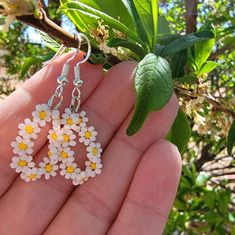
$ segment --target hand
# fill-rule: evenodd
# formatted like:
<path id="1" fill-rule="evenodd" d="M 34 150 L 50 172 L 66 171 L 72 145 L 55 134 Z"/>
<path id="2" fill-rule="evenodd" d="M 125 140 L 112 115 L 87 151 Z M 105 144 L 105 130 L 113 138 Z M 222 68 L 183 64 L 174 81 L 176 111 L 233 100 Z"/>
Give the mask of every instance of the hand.
<path id="1" fill-rule="evenodd" d="M 37 235 L 41 234 L 52 235 L 102 235 L 106 234 L 119 235 L 152 235 L 161 234 L 163 230 L 176 193 L 181 169 L 181 162 L 177 148 L 163 139 L 169 130 L 177 113 L 178 106 L 177 99 L 173 96 L 167 105 L 159 112 L 152 113 L 139 133 L 131 137 L 126 136 L 125 131 L 129 122 L 135 98 L 133 87 L 133 73 L 136 63 L 132 62 L 123 62 L 113 67 L 105 76 L 100 65 L 83 64 L 81 68 L 81 76 L 84 81 L 82 89 L 82 104 L 81 109 L 86 111 L 91 124 L 95 126 L 98 132 L 98 140 L 102 145 L 104 152 L 102 156 L 103 168 L 102 174 L 91 179 L 82 186 L 74 187 L 70 181 L 58 175 L 50 180 L 40 179 L 34 182 L 26 183 L 9 166 L 13 155 L 10 144 L 18 134 L 18 125 L 26 118 L 30 118 L 32 112 L 37 104 L 45 103 L 53 93 L 57 84 L 55 79 L 60 75 L 63 63 L 71 56 L 67 54 L 41 70 L 37 73 L 20 88 L 6 99 L 0 103 L 0 138 L 1 142 L 0 153 L 0 235 Z M 46 137 L 50 126 L 44 128 L 34 146 L 34 156 L 35 162 L 39 162 L 47 152 Z M 65 90 L 65 100 L 62 109 L 69 106 L 71 95 L 73 73 L 69 76 L 70 84 Z M 86 153 L 80 148 L 74 148 L 78 158 Z"/>

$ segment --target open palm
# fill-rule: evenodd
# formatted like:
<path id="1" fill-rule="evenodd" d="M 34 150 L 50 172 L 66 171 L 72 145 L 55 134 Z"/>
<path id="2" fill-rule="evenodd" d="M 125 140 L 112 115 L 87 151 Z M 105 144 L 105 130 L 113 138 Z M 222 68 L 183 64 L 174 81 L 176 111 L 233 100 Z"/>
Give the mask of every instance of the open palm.
<path id="1" fill-rule="evenodd" d="M 172 97 L 168 104 L 159 112 L 152 113 L 140 132 L 132 137 L 126 136 L 125 131 L 130 119 L 135 97 L 133 89 L 133 73 L 136 63 L 132 62 L 123 62 L 113 67 L 107 74 L 103 74 L 102 66 L 86 63 L 81 66 L 81 76 L 84 81 L 82 89 L 82 104 L 81 109 L 86 111 L 92 125 L 96 127 L 98 134 L 98 140 L 102 145 L 104 150 L 102 160 L 104 165 L 102 174 L 90 180 L 83 185 L 75 188 L 71 182 L 58 175 L 48 181 L 41 179 L 27 184 L 9 167 L 12 157 L 12 149 L 10 145 L 18 134 L 18 125 L 26 118 L 31 116 L 36 104 L 45 103 L 53 93 L 57 84 L 56 79 L 60 74 L 63 64 L 70 55 L 65 55 L 41 70 L 25 83 L 23 87 L 16 91 L 0 104 L 0 235 L 35 235 L 39 234 L 74 235 L 102 235 L 106 234 L 129 235 L 142 235 L 161 234 L 163 230 L 174 199 L 179 179 L 181 166 L 180 158 L 176 147 L 166 141 L 162 140 L 169 130 L 176 115 L 178 107 L 176 98 Z M 46 126 L 42 131 L 34 146 L 34 156 L 35 162 L 39 162 L 47 152 L 47 134 L 50 126 Z M 72 88 L 72 81 L 66 88 L 65 100 L 61 110 L 69 106 Z M 82 161 L 82 157 L 85 153 L 83 148 L 77 147 L 75 151 L 78 163 Z M 73 77 L 72 72 L 69 77 L 71 82 Z"/>

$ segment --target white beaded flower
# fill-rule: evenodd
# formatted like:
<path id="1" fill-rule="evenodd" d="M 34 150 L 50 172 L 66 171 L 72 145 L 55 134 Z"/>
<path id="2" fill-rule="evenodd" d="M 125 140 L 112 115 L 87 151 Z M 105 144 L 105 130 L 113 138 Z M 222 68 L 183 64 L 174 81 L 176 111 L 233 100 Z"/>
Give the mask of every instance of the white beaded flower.
<path id="1" fill-rule="evenodd" d="M 33 117 L 33 121 L 37 123 L 38 123 L 38 125 L 42 127 L 46 125 L 46 122 L 50 122 L 51 120 L 51 112 L 47 104 L 41 104 L 36 106 L 36 111 L 35 111 L 32 113 Z"/>
<path id="2" fill-rule="evenodd" d="M 102 144 L 98 143 L 91 142 L 89 146 L 86 149 L 88 153 L 87 156 L 89 159 L 90 160 L 93 162 L 99 161 L 98 160 L 101 156 L 102 150 L 101 145 Z"/>
<path id="3" fill-rule="evenodd" d="M 87 181 L 89 177 L 88 172 L 84 171 L 79 172 L 81 173 L 76 174 L 75 178 L 74 178 L 72 183 L 74 184 L 72 185 L 78 186 L 76 185 L 81 185 L 86 181 Z"/>
<path id="4" fill-rule="evenodd" d="M 89 128 L 85 127 L 81 128 L 81 131 L 79 133 L 80 138 L 79 139 L 80 142 L 87 146 L 92 142 L 96 140 L 97 132 L 96 132 L 94 127 L 92 126 L 88 127 Z"/>
<path id="5" fill-rule="evenodd" d="M 20 156 L 24 156 L 28 154 L 29 154 L 29 155 L 33 153 L 33 149 L 32 149 L 34 145 L 34 143 L 28 139 L 23 139 L 22 137 L 18 136 L 17 136 L 15 141 L 12 142 L 11 145 L 13 148 L 13 153 L 18 154 Z"/>
<path id="6" fill-rule="evenodd" d="M 60 113 L 58 110 L 53 110 L 51 115 L 52 119 L 53 128 L 55 129 L 59 129 L 61 124 Z"/>
<path id="7" fill-rule="evenodd" d="M 60 164 L 60 170 L 61 168 L 60 175 L 65 177 L 67 179 L 74 179 L 77 174 L 80 173 L 80 169 L 78 168 L 76 163 L 72 162 L 66 162 L 68 163 L 63 164 L 65 163 Z"/>
<path id="8" fill-rule="evenodd" d="M 64 147 L 71 146 L 75 146 L 76 144 L 76 142 L 74 141 L 76 137 L 76 136 L 73 132 L 72 130 L 63 128 L 62 131 L 62 136 L 60 140 L 61 140 L 63 148 Z"/>
<path id="9" fill-rule="evenodd" d="M 34 181 L 35 181 L 40 178 L 41 178 L 41 173 L 40 175 L 39 168 L 38 170 L 35 166 L 34 168 L 29 168 L 23 169 L 25 170 L 21 173 L 20 177 L 27 182 Z"/>
<path id="10" fill-rule="evenodd" d="M 61 147 L 61 145 L 63 138 L 63 134 L 61 130 L 60 129 L 56 129 L 52 128 L 54 129 L 50 129 L 48 135 L 48 137 L 47 137 L 49 141 L 51 148 L 57 148 Z"/>
<path id="11" fill-rule="evenodd" d="M 25 138 L 28 138 L 37 139 L 38 135 L 38 133 L 39 133 L 41 129 L 39 127 L 37 123 L 33 122 L 29 119 L 28 118 L 23 121 L 25 122 L 18 125 L 20 126 L 18 126 L 20 130 L 19 133 L 19 135 Z"/>
<path id="12" fill-rule="evenodd" d="M 63 163 L 69 162 L 73 162 L 74 160 L 74 151 L 70 150 L 72 149 L 68 147 L 65 147 L 61 149 L 58 154 L 59 158 L 59 162 L 60 161 Z"/>
<path id="13" fill-rule="evenodd" d="M 35 164 L 36 163 L 32 162 L 32 157 L 30 156 L 24 156 L 20 157 L 13 157 L 10 166 L 13 170 L 14 168 L 17 173 L 23 172 L 22 171 L 27 169 L 28 167 L 32 167 L 31 168 L 35 166 Z"/>
<path id="14" fill-rule="evenodd" d="M 86 116 L 86 112 L 85 111 L 81 111 L 79 114 L 78 120 L 77 124 L 82 128 L 82 127 L 86 127 L 86 123 L 88 122 L 88 118 Z"/>
<path id="15" fill-rule="evenodd" d="M 100 159 L 96 162 L 86 161 L 85 163 L 86 167 L 86 171 L 87 171 L 89 176 L 92 177 L 96 177 L 94 176 L 101 173 L 101 170 L 103 166 L 101 163 L 101 159 L 99 158 Z"/>
<path id="16" fill-rule="evenodd" d="M 58 174 L 56 172 L 59 168 L 59 166 L 54 162 L 49 160 L 51 159 L 47 158 L 44 158 L 42 163 L 41 161 L 39 164 L 40 168 L 40 174 L 41 174 L 45 175 L 45 179 L 48 180 L 49 180 L 51 176 L 54 177 Z"/>
<path id="17" fill-rule="evenodd" d="M 59 146 L 58 149 L 55 145 L 51 144 L 50 145 L 49 143 L 48 148 L 47 156 L 50 160 L 51 161 L 56 164 L 59 160 L 59 153 L 61 150 Z"/>
<path id="18" fill-rule="evenodd" d="M 78 124 L 79 117 L 77 113 L 72 113 L 71 109 L 67 108 L 66 110 L 65 108 L 65 112 L 62 116 L 61 124 L 64 125 L 65 130 L 66 129 L 71 129 L 77 132 L 80 130 L 80 126 L 76 125 Z"/>

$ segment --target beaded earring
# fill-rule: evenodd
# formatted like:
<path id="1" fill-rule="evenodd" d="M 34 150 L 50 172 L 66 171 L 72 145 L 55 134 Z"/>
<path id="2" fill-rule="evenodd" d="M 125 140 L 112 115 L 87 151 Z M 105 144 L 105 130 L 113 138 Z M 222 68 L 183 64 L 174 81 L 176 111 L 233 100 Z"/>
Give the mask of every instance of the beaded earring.
<path id="1" fill-rule="evenodd" d="M 36 105 L 36 109 L 32 114 L 32 118 L 26 118 L 23 123 L 19 124 L 19 136 L 11 143 L 14 155 L 10 167 L 14 169 L 17 173 L 20 173 L 20 177 L 27 182 L 34 181 L 44 176 L 47 181 L 52 177 L 56 176 L 59 170 L 61 175 L 67 179 L 70 179 L 74 185 L 81 185 L 91 177 L 94 177 L 101 172 L 102 165 L 101 160 L 101 155 L 102 151 L 101 144 L 96 142 L 97 132 L 93 126 L 87 126 L 88 118 L 85 111 L 80 111 L 81 97 L 80 87 L 82 86 L 83 82 L 80 75 L 80 65 L 88 60 L 91 53 L 91 48 L 89 40 L 84 34 L 79 33 L 79 47 L 71 58 L 64 64 L 61 75 L 57 80 L 58 85 L 54 93 L 47 104 L 42 104 Z M 74 68 L 74 78 L 73 83 L 74 87 L 72 94 L 70 107 L 65 109 L 61 116 L 59 109 L 62 105 L 64 88 L 68 83 L 68 75 L 70 68 L 70 62 L 76 57 L 80 50 L 81 42 L 84 38 L 87 42 L 88 50 L 84 59 L 76 64 Z M 47 156 L 41 161 L 38 168 L 32 158 L 34 143 L 42 129 L 50 121 L 53 127 L 49 130 L 47 138 L 49 142 Z M 85 163 L 84 171 L 80 169 L 75 162 L 75 154 L 72 148 L 76 146 L 78 141 L 86 146 L 88 160 Z"/>

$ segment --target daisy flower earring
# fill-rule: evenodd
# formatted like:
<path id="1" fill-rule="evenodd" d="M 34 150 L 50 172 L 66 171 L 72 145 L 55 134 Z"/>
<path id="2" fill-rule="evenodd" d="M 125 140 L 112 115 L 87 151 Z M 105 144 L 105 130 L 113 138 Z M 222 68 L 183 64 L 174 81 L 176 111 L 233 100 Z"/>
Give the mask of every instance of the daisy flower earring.
<path id="1" fill-rule="evenodd" d="M 84 59 L 78 62 L 74 68 L 74 73 L 75 75 L 73 83 L 74 87 L 71 100 L 70 108 L 65 109 L 65 112 L 62 116 L 61 122 L 63 126 L 61 130 L 66 136 L 63 140 L 62 147 L 63 145 L 62 151 L 60 154 L 60 159 L 62 162 L 59 167 L 60 167 L 60 174 L 67 179 L 72 180 L 73 185 L 80 185 L 87 181 L 91 177 L 95 177 L 96 175 L 101 173 L 102 164 L 101 163 L 101 155 L 102 151 L 101 144 L 95 142 L 97 136 L 97 132 L 93 126 L 88 126 L 88 118 L 85 111 L 80 111 L 81 97 L 81 93 L 80 89 L 83 84 L 83 80 L 81 80 L 80 65 L 88 60 L 91 52 L 91 47 L 88 38 L 83 34 L 79 34 L 81 42 L 83 37 L 87 42 L 88 47 L 88 51 Z M 80 169 L 75 162 L 75 157 L 74 153 L 72 149 L 76 144 L 75 139 L 86 146 L 87 154 L 88 161 L 84 164 L 84 169 Z M 87 162 L 90 163 L 89 167 Z"/>
<path id="2" fill-rule="evenodd" d="M 88 126 L 88 118 L 85 111 L 80 111 L 81 97 L 81 93 L 80 89 L 83 83 L 80 73 L 80 65 L 88 60 L 91 53 L 91 46 L 88 38 L 80 32 L 78 36 L 79 47 L 71 58 L 67 60 L 63 67 L 61 75 L 57 80 L 58 85 L 54 93 L 46 104 L 37 104 L 31 118 L 26 118 L 23 123 L 19 124 L 19 135 L 12 143 L 13 151 L 14 155 L 11 162 L 10 167 L 20 174 L 20 177 L 27 182 L 34 181 L 43 177 L 48 181 L 51 177 L 55 177 L 58 173 L 66 179 L 71 180 L 74 185 L 80 185 L 87 181 L 91 176 L 92 178 L 101 173 L 102 166 L 101 159 L 102 148 L 100 143 L 95 142 L 97 137 L 97 132 L 94 126 Z M 74 87 L 72 94 L 70 107 L 65 109 L 64 113 L 61 116 L 59 109 L 62 105 L 64 88 L 68 83 L 68 75 L 70 67 L 70 63 L 77 55 L 80 49 L 82 40 L 87 41 L 88 49 L 87 54 L 83 60 L 78 62 L 74 68 L 74 78 L 73 83 Z M 48 142 L 48 150 L 37 168 L 33 160 L 33 152 L 34 142 L 38 137 L 41 131 L 48 123 L 52 123 L 52 127 L 49 131 L 47 136 Z M 85 146 L 87 151 L 87 160 L 84 165 L 84 169 L 80 169 L 75 161 L 75 153 L 73 149 L 76 145 L 78 141 Z M 65 49 L 61 48 L 58 53 Z"/>
<path id="3" fill-rule="evenodd" d="M 32 118 L 26 118 L 23 122 L 18 125 L 19 130 L 18 135 L 15 140 L 11 144 L 13 151 L 14 155 L 10 164 L 10 167 L 18 173 L 20 173 L 20 177 L 27 182 L 38 180 L 43 174 L 47 180 L 48 179 L 56 175 L 56 170 L 57 172 L 60 166 L 56 165 L 59 159 L 57 154 L 58 150 L 61 146 L 62 133 L 58 130 L 60 117 L 60 113 L 58 109 L 61 107 L 63 100 L 63 94 L 64 88 L 68 83 L 68 74 L 70 65 L 67 63 L 65 63 L 61 75 L 57 80 L 58 85 L 54 93 L 51 97 L 47 103 L 41 104 L 36 105 L 35 109 L 32 113 Z M 44 158 L 42 162 L 40 162 L 38 168 L 33 160 L 33 152 L 34 142 L 38 137 L 40 133 L 42 128 L 51 122 L 53 124 L 53 128 L 57 131 L 50 130 L 48 136 L 49 143 L 48 150 L 48 156 Z M 72 140 L 69 135 L 70 143 Z"/>

